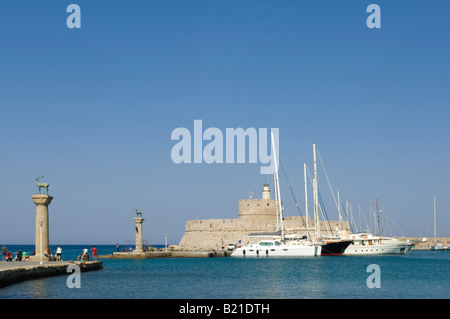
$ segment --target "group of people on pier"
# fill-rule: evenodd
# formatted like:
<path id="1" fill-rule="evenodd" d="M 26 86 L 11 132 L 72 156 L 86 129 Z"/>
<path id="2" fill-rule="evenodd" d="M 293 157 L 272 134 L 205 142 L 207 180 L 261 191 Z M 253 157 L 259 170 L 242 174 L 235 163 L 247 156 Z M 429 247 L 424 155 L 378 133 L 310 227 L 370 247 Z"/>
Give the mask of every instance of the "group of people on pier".
<path id="1" fill-rule="evenodd" d="M 35 250 L 29 254 L 25 249 L 22 253 L 22 250 L 18 250 L 13 260 L 13 254 L 4 244 L 1 249 L 2 257 L 2 261 L 26 261 L 30 260 L 30 256 L 35 256 Z M 53 255 L 53 250 L 49 247 L 47 247 L 42 255 L 49 261 L 62 261 L 62 248 L 58 245 L 56 251 L 56 255 Z M 84 246 L 83 252 L 79 255 L 78 260 L 89 261 L 89 253 L 88 249 Z M 97 259 L 97 249 L 95 245 L 91 249 L 93 260 L 96 261 Z"/>

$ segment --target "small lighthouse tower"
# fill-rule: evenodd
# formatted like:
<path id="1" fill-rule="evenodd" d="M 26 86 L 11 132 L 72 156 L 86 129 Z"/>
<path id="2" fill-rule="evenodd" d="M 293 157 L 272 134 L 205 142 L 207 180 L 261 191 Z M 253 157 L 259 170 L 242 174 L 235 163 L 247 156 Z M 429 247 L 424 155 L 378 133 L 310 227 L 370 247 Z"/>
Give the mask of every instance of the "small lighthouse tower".
<path id="1" fill-rule="evenodd" d="M 136 217 L 132 220 L 134 220 L 136 224 L 136 229 L 135 227 L 136 233 L 136 245 L 135 252 L 138 253 L 142 253 L 143 251 L 143 233 L 142 229 L 144 218 L 142 218 L 142 212 L 138 212 L 136 209 Z"/>
<path id="2" fill-rule="evenodd" d="M 262 195 L 262 199 L 269 200 L 271 199 L 269 184 L 267 183 L 265 183 L 263 188 Z"/>

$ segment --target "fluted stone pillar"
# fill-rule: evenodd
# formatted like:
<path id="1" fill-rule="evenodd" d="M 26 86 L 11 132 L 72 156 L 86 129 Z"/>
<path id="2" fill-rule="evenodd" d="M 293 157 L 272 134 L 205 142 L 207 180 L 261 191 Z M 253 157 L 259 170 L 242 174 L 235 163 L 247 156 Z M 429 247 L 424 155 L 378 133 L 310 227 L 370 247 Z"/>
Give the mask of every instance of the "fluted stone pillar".
<path id="1" fill-rule="evenodd" d="M 49 226 L 48 207 L 52 201 L 53 197 L 46 194 L 36 194 L 31 196 L 31 197 L 36 205 L 36 222 L 35 245 L 35 249 L 36 255 L 35 253 L 36 258 L 40 257 L 43 252 L 49 245 Z M 42 251 L 41 250 L 41 230 L 40 221 L 42 221 Z"/>

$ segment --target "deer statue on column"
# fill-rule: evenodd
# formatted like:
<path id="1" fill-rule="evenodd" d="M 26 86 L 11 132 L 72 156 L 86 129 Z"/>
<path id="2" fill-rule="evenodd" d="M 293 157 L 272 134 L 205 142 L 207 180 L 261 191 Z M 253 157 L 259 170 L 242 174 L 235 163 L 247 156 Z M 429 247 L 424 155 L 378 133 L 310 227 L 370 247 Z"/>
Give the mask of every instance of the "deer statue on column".
<path id="1" fill-rule="evenodd" d="M 47 183 L 40 183 L 39 180 L 45 176 L 41 176 L 36 178 L 36 183 L 39 190 L 39 193 L 41 193 L 41 188 L 45 188 L 46 192 L 47 195 L 48 193 L 49 184 Z"/>

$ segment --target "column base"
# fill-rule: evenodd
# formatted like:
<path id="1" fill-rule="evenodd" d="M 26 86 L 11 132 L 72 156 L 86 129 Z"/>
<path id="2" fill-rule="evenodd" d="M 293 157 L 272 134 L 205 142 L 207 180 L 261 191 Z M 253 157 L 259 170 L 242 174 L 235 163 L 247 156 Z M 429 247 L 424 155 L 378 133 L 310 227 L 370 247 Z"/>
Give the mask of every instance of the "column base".
<path id="1" fill-rule="evenodd" d="M 41 261 L 41 257 L 36 255 L 35 256 L 31 256 L 30 255 L 29 260 L 35 262 L 39 262 Z M 44 262 L 48 261 L 48 257 L 43 256 L 42 261 Z"/>

